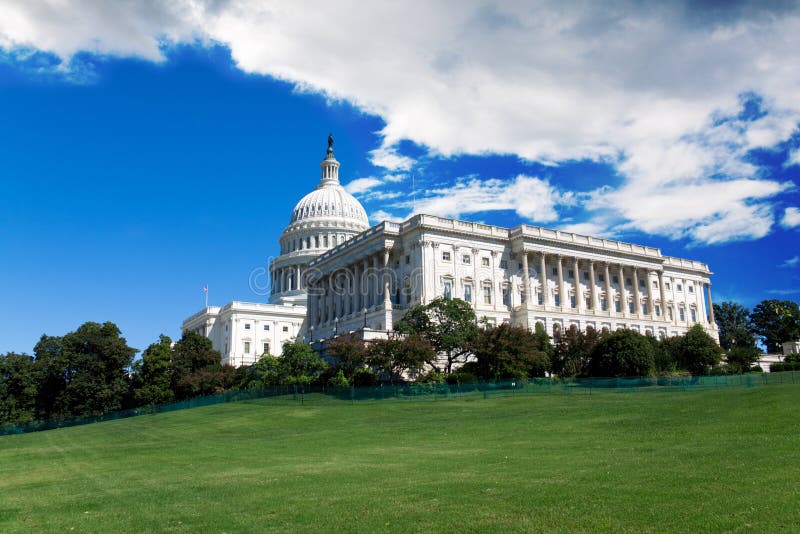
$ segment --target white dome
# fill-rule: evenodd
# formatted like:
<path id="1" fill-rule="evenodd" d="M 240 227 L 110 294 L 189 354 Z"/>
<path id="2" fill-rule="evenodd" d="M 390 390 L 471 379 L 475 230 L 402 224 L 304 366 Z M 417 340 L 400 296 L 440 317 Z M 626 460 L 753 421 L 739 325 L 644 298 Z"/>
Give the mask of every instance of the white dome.
<path id="1" fill-rule="evenodd" d="M 363 206 L 338 183 L 326 183 L 319 186 L 300 200 L 292 212 L 291 223 L 313 219 L 326 218 L 324 219 L 336 218 L 357 227 L 368 228 L 369 224 L 368 218 Z"/>

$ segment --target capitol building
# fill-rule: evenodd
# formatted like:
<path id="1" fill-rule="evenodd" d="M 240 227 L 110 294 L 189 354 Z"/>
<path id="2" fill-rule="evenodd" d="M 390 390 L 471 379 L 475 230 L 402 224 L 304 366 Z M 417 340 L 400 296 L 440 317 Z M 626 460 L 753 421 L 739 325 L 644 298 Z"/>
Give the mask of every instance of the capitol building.
<path id="1" fill-rule="evenodd" d="M 712 307 L 709 268 L 705 263 L 662 255 L 660 249 L 529 225 L 507 228 L 420 214 L 400 223 L 384 222 L 370 227 L 364 207 L 339 184 L 339 162 L 334 158 L 333 139 L 329 138 L 327 154 L 321 163 L 322 175 L 318 186 L 298 202 L 280 239 L 280 255 L 270 265 L 271 289 L 269 303 L 231 302 L 223 306 L 208 306 L 183 321 L 182 330 L 196 332 L 211 339 L 213 347 L 222 353 L 222 363 L 237 366 L 253 364 L 264 354 L 280 354 L 283 342 L 302 339 L 318 346 L 340 334 L 354 333 L 366 340 L 384 336 L 410 307 L 441 297 L 462 299 L 472 305 L 478 318 L 492 324 L 508 323 L 533 329 L 539 323 L 550 335 L 561 328 L 630 329 L 660 337 L 684 334 L 692 325 L 700 323 L 713 338 L 718 338 Z"/>

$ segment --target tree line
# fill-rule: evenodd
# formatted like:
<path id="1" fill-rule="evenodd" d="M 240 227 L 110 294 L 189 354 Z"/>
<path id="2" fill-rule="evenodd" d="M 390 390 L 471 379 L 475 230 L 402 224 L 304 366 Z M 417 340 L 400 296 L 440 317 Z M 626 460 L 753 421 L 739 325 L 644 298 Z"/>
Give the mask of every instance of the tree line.
<path id="1" fill-rule="evenodd" d="M 31 355 L 8 353 L 0 356 L 0 425 L 105 413 L 144 405 L 161 404 L 237 389 L 286 385 L 334 387 L 354 387 L 413 380 L 429 382 L 522 379 L 550 374 L 565 377 L 598 377 L 749 372 L 759 356 L 758 340 L 771 352 L 779 352 L 781 342 L 800 338 L 800 310 L 794 301 L 764 300 L 751 311 L 736 303 L 724 302 L 714 306 L 720 341 L 719 345 L 697 324 L 684 335 L 660 339 L 631 330 L 601 331 L 571 327 L 550 337 L 539 325 L 533 331 L 508 324 L 493 326 L 478 319 L 468 302 L 443 298 L 409 309 L 387 338 L 366 342 L 351 336 L 340 336 L 327 344 L 326 355 L 316 354 L 309 345 L 301 342 L 285 343 L 281 357 L 265 354 L 255 364 L 238 368 L 221 365 L 221 354 L 212 348 L 210 339 L 188 331 L 176 342 L 163 335 L 134 361 L 136 349 L 129 347 L 116 324 L 88 322 L 64 336 L 42 336 Z"/>

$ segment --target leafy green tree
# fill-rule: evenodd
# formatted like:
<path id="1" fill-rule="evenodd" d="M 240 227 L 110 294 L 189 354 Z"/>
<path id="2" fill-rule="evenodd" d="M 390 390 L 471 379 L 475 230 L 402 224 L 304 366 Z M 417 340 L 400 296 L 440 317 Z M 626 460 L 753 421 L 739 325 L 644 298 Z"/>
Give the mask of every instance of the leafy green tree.
<path id="1" fill-rule="evenodd" d="M 639 376 L 650 376 L 654 369 L 654 349 L 646 337 L 633 330 L 619 330 L 602 335 L 590 354 L 589 371 L 591 376 L 604 377 Z"/>
<path id="2" fill-rule="evenodd" d="M 439 297 L 427 304 L 413 307 L 406 314 L 395 326 L 396 331 L 406 334 L 417 334 L 428 340 L 437 352 L 445 357 L 445 373 L 449 374 L 452 370 L 455 363 L 465 363 L 470 353 L 469 345 L 479 332 L 475 313 L 470 304 L 460 299 L 448 299 Z M 437 365 L 433 365 L 434 370 L 441 371 Z"/>
<path id="3" fill-rule="evenodd" d="M 327 343 L 327 354 L 336 360 L 336 367 L 343 372 L 348 381 L 352 381 L 355 371 L 366 366 L 367 356 L 367 351 L 364 341 L 355 337 L 354 335 L 342 335 Z"/>
<path id="4" fill-rule="evenodd" d="M 800 339 L 800 308 L 796 302 L 785 300 L 764 300 L 753 309 L 750 316 L 754 326 L 755 333 L 760 336 L 769 353 L 777 354 L 782 352 L 782 343 Z"/>
<path id="5" fill-rule="evenodd" d="M 759 350 L 755 347 L 733 347 L 726 352 L 725 358 L 730 371 L 734 373 L 746 373 L 750 371 L 754 364 L 758 362 L 760 354 Z"/>
<path id="6" fill-rule="evenodd" d="M 496 327 L 480 330 L 471 343 L 470 348 L 476 359 L 476 364 L 472 367 L 481 378 L 493 380 L 500 379 L 516 379 L 539 376 L 544 376 L 549 367 L 550 362 L 547 354 L 537 347 L 537 339 L 535 335 L 525 328 L 502 324 Z"/>
<path id="7" fill-rule="evenodd" d="M 62 337 L 43 336 L 35 347 L 36 365 L 42 377 L 37 403 L 40 418 L 65 417 L 83 415 L 97 415 L 122 408 L 130 392 L 129 370 L 136 350 L 128 346 L 116 325 L 109 322 L 102 324 L 87 322 L 80 326 L 75 332 L 71 332 Z"/>
<path id="8" fill-rule="evenodd" d="M 280 375 L 283 383 L 288 384 L 307 385 L 316 381 L 327 367 L 327 365 L 312 349 L 308 344 L 301 342 L 286 342 L 283 346 L 282 355 L 280 359 Z"/>
<path id="9" fill-rule="evenodd" d="M 211 366 L 194 372 L 187 375 L 182 378 L 180 384 L 181 390 L 186 393 L 186 398 L 218 394 L 233 388 L 236 384 L 236 369 L 232 366 L 227 365 L 223 366 L 222 365 L 215 367 Z"/>
<path id="10" fill-rule="evenodd" d="M 587 374 L 591 351 L 600 339 L 595 329 L 589 327 L 585 333 L 579 330 L 575 325 L 571 325 L 566 331 L 555 333 L 554 338 L 554 348 L 552 352 L 552 370 L 556 375 L 568 377 Z"/>
<path id="11" fill-rule="evenodd" d="M 680 356 L 683 349 L 684 336 L 672 336 L 670 337 L 664 337 L 658 341 L 655 353 L 655 367 L 657 372 L 664 374 L 670 374 L 676 372 L 678 365 L 677 363 L 681 356 Z"/>
<path id="12" fill-rule="evenodd" d="M 281 366 L 278 358 L 269 354 L 264 354 L 257 362 L 249 366 L 243 366 L 238 369 L 239 375 L 237 381 L 239 387 L 244 388 L 262 388 L 281 384 Z"/>
<path id="13" fill-rule="evenodd" d="M 24 354 L 8 353 L 0 356 L 0 425 L 28 423 L 36 419 L 36 399 L 38 394 L 39 378 L 33 357 Z"/>
<path id="14" fill-rule="evenodd" d="M 732 302 L 725 301 L 718 304 L 714 304 L 714 313 L 719 335 L 720 345 L 726 351 L 735 347 L 750 348 L 754 348 L 756 344 L 756 339 L 754 329 L 749 310 L 740 304 Z"/>
<path id="15" fill-rule="evenodd" d="M 206 385 L 216 380 L 215 384 L 222 382 L 222 375 L 213 378 L 208 375 L 209 372 L 222 370 L 220 352 L 213 349 L 211 340 L 195 332 L 185 331 L 180 340 L 173 346 L 171 386 L 176 398 L 180 400 L 190 398 L 202 394 L 210 389 Z M 202 372 L 202 376 L 191 377 L 192 374 Z"/>
<path id="16" fill-rule="evenodd" d="M 134 396 L 138 405 L 157 404 L 165 404 L 171 402 L 176 398 L 172 388 L 172 359 L 173 355 L 172 346 L 172 340 L 167 336 L 161 335 L 158 342 L 150 345 L 144 352 L 141 359 L 134 364 Z"/>
<path id="17" fill-rule="evenodd" d="M 418 334 L 409 334 L 404 336 L 393 336 L 388 339 L 382 339 L 371 341 L 367 348 L 367 363 L 387 375 L 392 383 L 403 381 L 405 375 L 418 376 L 426 364 L 434 361 L 436 353 L 430 342 Z"/>
<path id="18" fill-rule="evenodd" d="M 694 375 L 701 375 L 708 374 L 712 368 L 718 365 L 721 359 L 722 354 L 722 350 L 715 340 L 709 336 L 701 325 L 695 323 L 687 332 L 684 336 L 680 351 L 677 355 L 676 361 L 679 367 L 688 371 Z"/>

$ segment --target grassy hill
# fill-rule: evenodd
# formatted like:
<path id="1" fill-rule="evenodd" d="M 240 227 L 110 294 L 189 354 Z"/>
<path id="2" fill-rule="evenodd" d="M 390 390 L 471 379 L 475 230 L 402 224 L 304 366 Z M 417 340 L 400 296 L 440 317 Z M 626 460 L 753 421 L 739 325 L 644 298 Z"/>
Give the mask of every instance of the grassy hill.
<path id="1" fill-rule="evenodd" d="M 652 392 L 413 402 L 308 402 L 303 405 L 266 400 L 228 404 L 24 435 L 0 437 L 0 531 L 140 532 L 145 531 L 413 531 L 564 530 L 707 531 L 796 529 L 800 523 L 800 420 L 797 415 L 800 386 L 778 386 L 685 392 Z"/>

